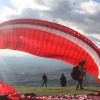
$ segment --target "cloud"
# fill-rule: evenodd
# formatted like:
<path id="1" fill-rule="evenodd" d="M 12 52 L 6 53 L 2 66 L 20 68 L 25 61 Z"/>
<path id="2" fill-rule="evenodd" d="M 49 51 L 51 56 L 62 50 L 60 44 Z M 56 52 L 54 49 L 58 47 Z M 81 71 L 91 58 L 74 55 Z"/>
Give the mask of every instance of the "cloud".
<path id="1" fill-rule="evenodd" d="M 100 39 L 96 38 L 98 35 L 97 36 L 95 35 L 91 36 L 93 35 L 87 35 L 86 37 L 90 40 L 94 42 L 94 44 L 96 44 L 99 48 L 100 46 Z"/>
<path id="2" fill-rule="evenodd" d="M 100 13 L 100 3 L 94 2 L 96 1 L 88 0 L 28 0 L 30 1 L 24 0 L 10 0 L 10 1 L 12 5 L 15 9 L 9 8 L 8 7 L 4 7 L 2 8 L 2 12 L 1 14 L 2 18 L 5 18 L 5 20 L 19 18 L 31 18 L 40 19 L 44 20 L 51 21 L 64 25 L 73 29 L 77 31 L 86 36 L 91 37 L 92 37 L 91 40 L 97 44 L 95 45 L 98 45 L 100 38 L 100 32 L 99 28 L 100 24 L 100 17 L 99 19 Z M 9 14 L 8 12 L 9 9 Z M 95 42 L 94 40 L 95 37 Z"/>

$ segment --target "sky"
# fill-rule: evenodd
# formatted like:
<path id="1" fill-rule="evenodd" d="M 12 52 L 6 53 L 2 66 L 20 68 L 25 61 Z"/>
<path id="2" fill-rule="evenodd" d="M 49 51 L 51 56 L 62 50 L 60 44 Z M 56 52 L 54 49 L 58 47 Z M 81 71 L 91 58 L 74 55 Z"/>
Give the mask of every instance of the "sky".
<path id="1" fill-rule="evenodd" d="M 12 19 L 23 18 L 28 18 L 39 19 L 48 21 L 55 22 L 59 24 L 63 25 L 75 30 L 76 31 L 85 36 L 98 46 L 100 49 L 100 0 L 0 0 L 0 23 L 1 23 L 8 20 Z M 18 52 L 14 52 L 13 50 L 0 50 L 0 55 L 14 55 L 16 54 L 23 55 L 27 53 Z"/>

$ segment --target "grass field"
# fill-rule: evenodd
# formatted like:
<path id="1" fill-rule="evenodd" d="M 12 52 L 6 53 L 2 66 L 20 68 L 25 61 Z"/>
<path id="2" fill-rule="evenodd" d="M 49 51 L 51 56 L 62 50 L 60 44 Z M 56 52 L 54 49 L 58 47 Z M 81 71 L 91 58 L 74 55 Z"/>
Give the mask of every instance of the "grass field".
<path id="1" fill-rule="evenodd" d="M 34 93 L 38 96 L 49 96 L 53 95 L 51 96 L 58 95 L 62 95 L 77 94 L 88 94 L 98 92 L 100 92 L 100 87 L 85 87 L 85 88 L 81 90 L 79 89 L 80 90 L 75 90 L 75 89 L 74 85 L 73 87 L 39 87 L 25 86 L 15 86 L 15 91 L 18 92 L 23 93 L 21 94 L 30 93 Z"/>

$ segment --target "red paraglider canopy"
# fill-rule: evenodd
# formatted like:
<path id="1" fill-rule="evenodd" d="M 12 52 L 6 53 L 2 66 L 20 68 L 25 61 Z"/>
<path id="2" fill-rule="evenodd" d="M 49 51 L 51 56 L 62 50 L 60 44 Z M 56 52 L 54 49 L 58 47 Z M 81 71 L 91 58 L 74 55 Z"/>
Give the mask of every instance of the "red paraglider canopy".
<path id="1" fill-rule="evenodd" d="M 84 36 L 77 32 L 67 27 L 51 22 L 41 20 L 33 19 L 14 19 L 16 20 L 11 20 L 4 22 L 0 24 L 0 48 L 4 49 L 8 49 L 18 50 L 30 53 L 31 54 L 43 57 L 57 59 L 67 62 L 71 64 L 76 65 L 85 58 L 87 61 L 85 65 L 86 70 L 87 68 L 87 72 L 88 72 L 100 79 L 100 50 L 97 46 Z"/>
<path id="2" fill-rule="evenodd" d="M 0 82 L 0 95 L 10 94 L 15 92 L 15 91 L 14 87 L 10 85 L 3 82 Z"/>

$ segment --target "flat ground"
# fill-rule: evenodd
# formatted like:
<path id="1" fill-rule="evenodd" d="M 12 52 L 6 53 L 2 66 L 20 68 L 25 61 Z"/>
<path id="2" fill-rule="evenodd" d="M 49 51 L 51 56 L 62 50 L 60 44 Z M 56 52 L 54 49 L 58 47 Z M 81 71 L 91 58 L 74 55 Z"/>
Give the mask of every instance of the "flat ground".
<path id="1" fill-rule="evenodd" d="M 62 95 L 77 94 L 87 94 L 99 92 L 100 94 L 100 87 L 83 87 L 85 88 L 81 90 L 79 89 L 80 90 L 75 90 L 75 86 L 71 87 L 39 87 L 25 86 L 15 86 L 15 91 L 18 92 L 23 93 L 21 94 L 30 93 L 34 93 L 38 96 L 47 96 Z"/>

